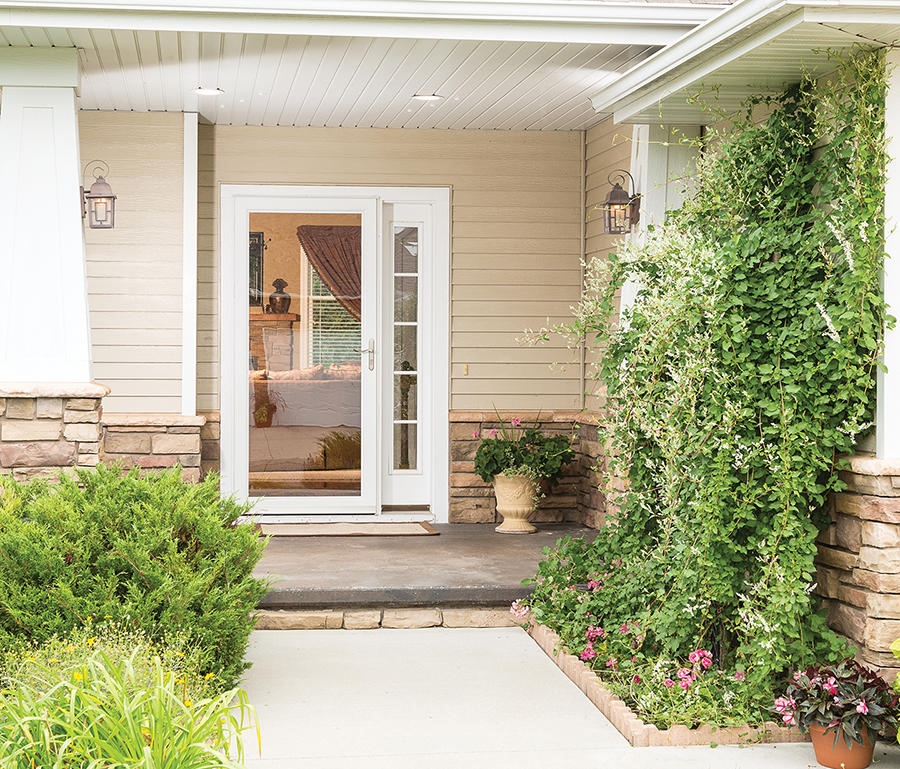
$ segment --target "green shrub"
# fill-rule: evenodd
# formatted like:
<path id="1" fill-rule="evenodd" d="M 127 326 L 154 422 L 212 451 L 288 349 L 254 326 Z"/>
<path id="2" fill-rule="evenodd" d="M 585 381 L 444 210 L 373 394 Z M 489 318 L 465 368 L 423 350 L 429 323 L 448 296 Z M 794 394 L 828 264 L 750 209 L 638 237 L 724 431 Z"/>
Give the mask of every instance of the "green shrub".
<path id="1" fill-rule="evenodd" d="M 196 674 L 197 661 L 182 650 L 155 647 L 144 634 L 105 628 L 96 631 L 90 627 L 67 638 L 55 638 L 43 646 L 27 649 L 16 655 L 7 655 L 4 688 L 0 694 L 0 766 L 4 769 L 31 769 L 35 767 L 128 767 L 132 769 L 209 769 L 238 766 L 230 758 L 242 759 L 241 733 L 248 727 L 252 714 L 243 692 L 237 689 L 206 697 L 206 686 Z"/>
<path id="2" fill-rule="evenodd" d="M 21 641 L 41 643 L 56 635 L 64 635 L 92 618 L 119 621 L 141 629 L 162 646 L 176 636 L 196 645 L 205 671 L 213 673 L 223 687 L 232 686 L 246 666 L 243 658 L 252 624 L 251 614 L 266 588 L 264 583 L 251 575 L 265 545 L 250 525 L 236 523 L 247 508 L 229 499 L 221 500 L 214 476 L 194 486 L 183 482 L 177 469 L 142 477 L 135 471 L 123 476 L 117 468 L 99 468 L 50 484 L 38 480 L 23 485 L 7 477 L 0 478 L 0 645 L 6 647 Z"/>

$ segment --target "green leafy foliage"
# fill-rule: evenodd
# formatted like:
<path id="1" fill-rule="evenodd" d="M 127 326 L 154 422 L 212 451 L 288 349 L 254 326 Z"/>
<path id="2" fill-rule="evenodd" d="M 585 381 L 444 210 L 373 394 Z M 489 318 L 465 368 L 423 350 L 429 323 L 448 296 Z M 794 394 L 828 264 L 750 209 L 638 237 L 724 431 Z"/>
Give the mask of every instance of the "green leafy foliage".
<path id="1" fill-rule="evenodd" d="M 813 593 L 815 542 L 828 493 L 840 489 L 841 458 L 872 423 L 875 379 L 886 316 L 878 281 L 884 254 L 884 65 L 877 51 L 842 61 L 828 80 L 805 79 L 776 99 L 760 100 L 707 137 L 692 198 L 643 240 L 589 266 L 588 289 L 569 331 L 592 340 L 605 352 L 598 372 L 608 399 L 608 443 L 613 471 L 628 480 L 628 491 L 618 497 L 620 512 L 592 545 L 565 543 L 540 566 L 531 605 L 537 618 L 553 626 L 576 653 L 586 649 L 585 628 L 638 623 L 643 633 L 633 656 L 650 664 L 708 648 L 719 670 L 740 672 L 753 701 L 763 708 L 780 674 L 818 659 L 837 660 L 847 651 L 817 613 Z M 630 278 L 640 289 L 621 326 L 616 323 L 617 290 Z M 593 588 L 579 592 L 572 584 L 591 582 Z M 683 723 L 697 722 L 686 705 Z M 604 672 L 600 656 L 591 663 Z"/>
<path id="2" fill-rule="evenodd" d="M 143 630 L 161 645 L 176 635 L 197 646 L 204 666 L 225 687 L 232 686 L 245 667 L 243 658 L 253 621 L 251 615 L 267 587 L 251 575 L 265 544 L 250 525 L 236 523 L 247 507 L 220 498 L 216 478 L 210 477 L 195 486 L 182 482 L 179 469 L 142 477 L 135 471 L 123 476 L 117 468 L 99 468 L 53 484 L 37 481 L 21 485 L 8 477 L 0 477 L 0 645 L 5 647 L 23 641 L 40 643 L 84 624 L 88 619 L 120 621 Z"/>
<path id="3" fill-rule="evenodd" d="M 90 626 L 64 638 L 54 638 L 46 644 L 7 656 L 3 673 L 4 687 L 0 694 L 0 765 L 1 769 L 125 767 L 144 769 L 215 769 L 238 766 L 243 754 L 241 734 L 251 724 L 252 712 L 241 689 L 212 694 L 198 676 L 196 658 L 173 647 L 156 647 L 144 634 L 108 626 L 97 628 Z"/>
<path id="4" fill-rule="evenodd" d="M 487 430 L 476 451 L 474 462 L 474 470 L 484 481 L 490 483 L 496 475 L 503 473 L 510 475 L 524 475 L 534 479 L 545 479 L 556 483 L 564 465 L 575 459 L 571 436 L 560 433 L 547 434 L 540 431 L 536 425 L 523 426 L 520 419 L 514 418 L 508 426 L 498 417 L 500 427 Z"/>

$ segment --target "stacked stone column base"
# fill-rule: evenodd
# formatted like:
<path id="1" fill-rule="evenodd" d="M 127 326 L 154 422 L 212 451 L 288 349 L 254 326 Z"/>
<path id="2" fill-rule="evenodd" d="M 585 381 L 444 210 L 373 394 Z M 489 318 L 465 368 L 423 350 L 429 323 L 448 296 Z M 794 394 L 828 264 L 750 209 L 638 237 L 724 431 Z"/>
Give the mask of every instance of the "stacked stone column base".
<path id="1" fill-rule="evenodd" d="M 847 637 L 858 649 L 858 657 L 863 663 L 882 670 L 886 678 L 893 679 L 900 670 L 900 663 L 890 651 L 891 642 L 900 637 L 900 460 L 886 462 L 865 455 L 850 458 L 850 469 L 840 475 L 849 487 L 834 496 L 832 513 L 833 525 L 820 536 L 817 563 L 818 592 L 825 598 L 830 626 Z"/>

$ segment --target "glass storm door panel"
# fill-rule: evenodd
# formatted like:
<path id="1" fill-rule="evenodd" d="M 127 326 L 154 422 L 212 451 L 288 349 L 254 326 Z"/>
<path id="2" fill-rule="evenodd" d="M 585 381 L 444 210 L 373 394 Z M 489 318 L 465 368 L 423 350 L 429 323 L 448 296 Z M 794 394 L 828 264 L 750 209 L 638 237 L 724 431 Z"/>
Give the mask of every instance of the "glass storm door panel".
<path id="1" fill-rule="evenodd" d="M 263 260 L 263 284 L 273 289 L 259 306 L 249 304 L 248 344 L 250 391 L 248 401 L 249 450 L 249 495 L 255 497 L 359 497 L 361 493 L 362 397 L 362 347 L 362 260 L 361 215 L 354 214 L 252 212 L 250 216 L 250 231 L 262 234 L 267 246 Z"/>
<path id="2" fill-rule="evenodd" d="M 233 422 L 227 432 L 234 447 L 223 460 L 223 489 L 254 501 L 254 513 L 270 516 L 374 514 L 376 510 L 375 318 L 376 200 L 302 195 L 304 188 L 237 187 L 230 197 L 223 190 L 223 211 L 233 212 L 233 223 L 223 218 L 223 231 L 233 232 L 233 274 L 239 277 L 228 298 L 234 305 L 233 342 L 226 346 L 223 333 L 223 372 L 236 372 L 223 378 L 223 409 L 230 400 Z M 223 447 L 226 443 L 226 421 L 222 420 Z"/>

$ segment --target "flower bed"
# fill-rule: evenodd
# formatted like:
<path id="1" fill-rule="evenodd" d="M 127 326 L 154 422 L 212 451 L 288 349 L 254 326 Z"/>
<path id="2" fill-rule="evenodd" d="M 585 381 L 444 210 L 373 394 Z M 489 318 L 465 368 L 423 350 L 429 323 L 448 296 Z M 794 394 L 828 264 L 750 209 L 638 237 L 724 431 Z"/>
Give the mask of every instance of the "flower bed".
<path id="1" fill-rule="evenodd" d="M 809 739 L 795 728 L 783 726 L 775 722 L 767 722 L 760 726 L 743 726 L 721 727 L 706 725 L 693 729 L 681 725 L 662 730 L 639 719 L 626 703 L 607 689 L 596 674 L 577 657 L 564 651 L 559 636 L 547 627 L 530 620 L 526 630 L 538 645 L 557 665 L 560 669 L 588 698 L 626 739 L 635 747 L 658 746 L 680 746 L 786 742 L 803 742 Z"/>

